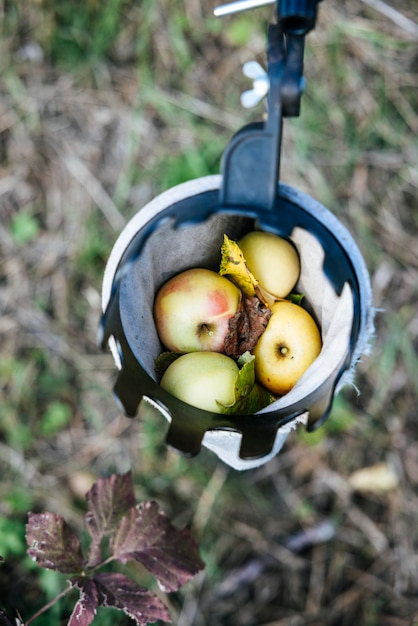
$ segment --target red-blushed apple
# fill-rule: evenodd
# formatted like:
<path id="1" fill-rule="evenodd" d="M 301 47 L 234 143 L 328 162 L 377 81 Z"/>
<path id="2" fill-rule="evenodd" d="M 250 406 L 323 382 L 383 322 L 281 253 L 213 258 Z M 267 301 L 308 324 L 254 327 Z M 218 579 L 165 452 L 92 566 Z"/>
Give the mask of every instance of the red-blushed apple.
<path id="1" fill-rule="evenodd" d="M 168 350 L 181 353 L 201 351 L 223 352 L 225 339 L 228 332 L 229 321 L 237 312 L 241 297 L 241 292 L 233 283 L 226 278 L 211 270 L 203 268 L 193 268 L 182 272 L 174 276 L 159 289 L 154 302 L 154 318 L 158 334 L 161 341 Z"/>
<path id="2" fill-rule="evenodd" d="M 316 323 L 310 314 L 300 306 L 289 301 L 283 300 L 274 303 L 271 308 L 273 313 L 264 332 L 253 351 L 255 358 L 255 371 L 256 379 L 272 393 L 281 396 L 289 392 L 304 373 L 317 357 L 321 351 L 322 343 L 320 332 Z"/>
<path id="3" fill-rule="evenodd" d="M 239 371 L 238 366 L 233 359 L 223 354 L 214 352 L 190 352 L 179 357 L 169 365 L 162 378 L 160 383 L 163 388 L 177 398 L 193 406 L 210 412 L 221 413 L 221 405 L 229 406 L 233 404 L 235 399 L 235 384 Z"/>
<path id="4" fill-rule="evenodd" d="M 295 286 L 300 274 L 300 261 L 298 253 L 293 244 L 287 240 L 272 233 L 263 231 L 250 231 L 238 243 L 246 262 L 248 268 L 263 289 L 277 298 L 285 298 Z"/>

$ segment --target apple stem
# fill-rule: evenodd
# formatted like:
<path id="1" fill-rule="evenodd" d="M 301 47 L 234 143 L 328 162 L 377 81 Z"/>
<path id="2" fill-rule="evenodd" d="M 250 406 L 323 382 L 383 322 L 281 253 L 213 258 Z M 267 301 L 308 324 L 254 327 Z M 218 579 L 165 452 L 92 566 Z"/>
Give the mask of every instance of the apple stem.
<path id="1" fill-rule="evenodd" d="M 284 356 L 288 353 L 288 348 L 284 346 L 283 345 L 280 349 L 280 353 Z"/>
<path id="2" fill-rule="evenodd" d="M 215 335 L 215 331 L 211 329 L 205 324 L 204 323 L 201 327 L 202 331 L 207 332 L 208 335 L 212 337 L 213 336 Z"/>

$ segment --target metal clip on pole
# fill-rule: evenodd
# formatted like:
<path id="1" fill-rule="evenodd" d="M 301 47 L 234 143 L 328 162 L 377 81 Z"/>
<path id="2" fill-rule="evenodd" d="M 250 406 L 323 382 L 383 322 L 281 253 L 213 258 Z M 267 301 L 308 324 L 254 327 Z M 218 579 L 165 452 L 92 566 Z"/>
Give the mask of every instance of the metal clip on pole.
<path id="1" fill-rule="evenodd" d="M 223 183 L 220 197 L 222 204 L 258 207 L 264 209 L 272 209 L 276 201 L 279 177 L 282 125 L 282 118 L 299 116 L 301 97 L 304 90 L 303 63 L 305 36 L 315 26 L 318 0 L 286 0 L 277 2 L 277 24 L 270 25 L 268 35 L 267 55 L 269 87 L 267 99 L 267 122 L 250 124 L 239 131 L 230 142 L 223 156 Z M 270 3 L 270 1 L 244 0 L 219 7 L 215 14 L 222 15 Z"/>

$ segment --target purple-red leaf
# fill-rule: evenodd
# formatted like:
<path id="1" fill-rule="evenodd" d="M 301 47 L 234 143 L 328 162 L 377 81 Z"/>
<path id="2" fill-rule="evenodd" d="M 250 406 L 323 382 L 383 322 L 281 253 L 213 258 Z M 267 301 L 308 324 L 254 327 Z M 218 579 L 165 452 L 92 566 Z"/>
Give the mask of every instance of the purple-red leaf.
<path id="1" fill-rule="evenodd" d="M 97 480 L 87 494 L 86 497 L 88 508 L 85 518 L 87 527 L 92 538 L 89 554 L 89 566 L 95 566 L 101 561 L 100 550 L 100 544 L 103 538 L 109 535 L 115 528 L 121 517 L 135 505 L 135 499 L 134 490 L 131 473 L 129 472 L 123 475 L 113 475 L 107 478 Z"/>
<path id="2" fill-rule="evenodd" d="M 67 626 L 90 626 L 97 612 L 97 608 L 99 603 L 99 594 L 95 582 L 89 578 L 79 576 L 70 581 L 73 587 L 77 587 L 80 591 L 80 597 L 75 606 Z"/>
<path id="3" fill-rule="evenodd" d="M 63 573 L 73 573 L 80 572 L 83 567 L 83 557 L 80 542 L 77 536 L 75 535 L 66 522 L 60 515 L 47 512 L 38 514 L 29 513 L 28 522 L 26 526 L 26 540 L 29 547 L 27 551 L 28 555 L 41 567 L 59 571 Z"/>
<path id="4" fill-rule="evenodd" d="M 155 594 L 144 588 L 122 574 L 104 572 L 96 575 L 94 579 L 99 595 L 99 605 L 106 607 L 113 607 L 122 611 L 127 615 L 136 621 L 138 626 L 142 626 L 160 620 L 167 622 L 171 621 L 167 609 Z"/>
<path id="5" fill-rule="evenodd" d="M 190 532 L 186 529 L 179 530 L 172 525 L 167 517 L 160 509 L 156 502 L 145 502 L 132 508 L 122 519 L 112 540 L 111 547 L 114 557 L 123 563 L 133 559 L 142 563 L 156 578 L 164 591 L 174 591 L 178 589 L 191 579 L 204 565 L 200 557 L 198 547 Z"/>

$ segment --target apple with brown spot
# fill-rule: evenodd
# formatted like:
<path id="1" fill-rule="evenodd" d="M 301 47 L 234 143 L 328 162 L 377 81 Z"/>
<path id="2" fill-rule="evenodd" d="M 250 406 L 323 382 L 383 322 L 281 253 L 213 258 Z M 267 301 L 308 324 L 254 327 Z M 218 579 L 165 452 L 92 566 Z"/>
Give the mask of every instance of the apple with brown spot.
<path id="1" fill-rule="evenodd" d="M 225 339 L 229 326 L 229 321 L 237 312 L 241 298 L 241 292 L 231 281 L 215 272 L 205 268 L 192 268 L 175 275 L 162 286 L 157 293 L 154 304 L 154 319 L 160 340 L 169 351 L 184 353 L 202 351 L 223 352 Z"/>
<path id="2" fill-rule="evenodd" d="M 265 330 L 253 351 L 255 358 L 255 374 L 258 381 L 274 394 L 281 396 L 289 392 L 308 368 L 315 360 L 321 351 L 322 343 L 320 332 L 316 323 L 310 314 L 301 306 L 286 300 L 275 302 L 272 306 L 272 315 Z"/>

